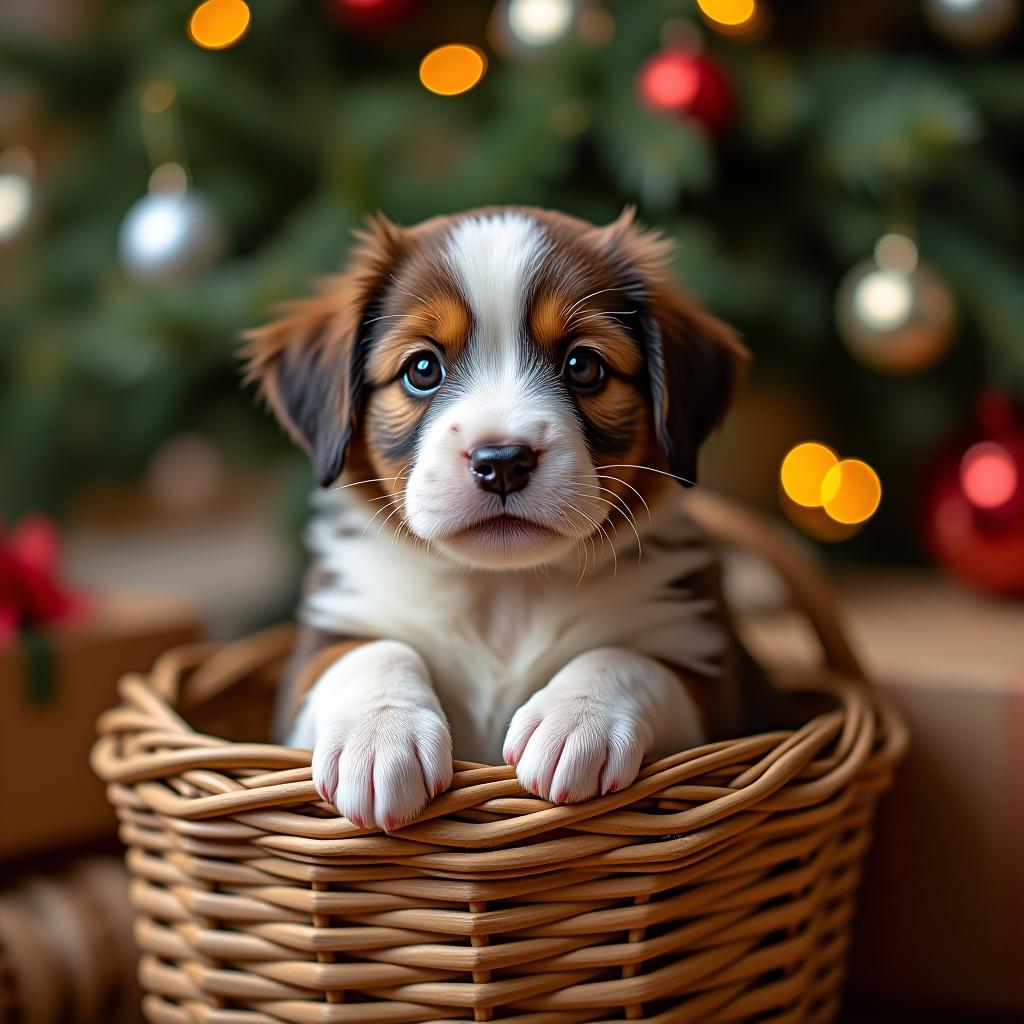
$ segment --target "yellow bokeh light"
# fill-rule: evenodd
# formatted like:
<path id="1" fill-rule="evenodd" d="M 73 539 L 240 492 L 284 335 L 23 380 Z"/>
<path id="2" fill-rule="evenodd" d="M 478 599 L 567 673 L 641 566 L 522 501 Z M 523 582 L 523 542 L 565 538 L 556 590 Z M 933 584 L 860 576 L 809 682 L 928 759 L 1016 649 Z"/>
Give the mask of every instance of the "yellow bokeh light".
<path id="1" fill-rule="evenodd" d="M 820 507 L 823 503 L 822 496 L 822 485 L 827 473 L 837 464 L 837 457 L 833 451 L 824 445 L 814 442 L 804 442 L 791 449 L 784 459 L 780 471 L 781 484 L 787 496 L 797 504 L 810 508 Z"/>
<path id="2" fill-rule="evenodd" d="M 447 44 L 434 49 L 424 57 L 420 65 L 419 73 L 422 84 L 430 91 L 440 95 L 453 96 L 467 91 L 479 82 L 486 70 L 486 60 L 483 54 L 474 47 L 462 44 Z"/>
<path id="3" fill-rule="evenodd" d="M 698 6 L 705 17 L 718 24 L 731 27 L 737 27 L 745 24 L 752 20 L 756 12 L 756 0 L 698 0 Z"/>
<path id="4" fill-rule="evenodd" d="M 881 483 L 875 471 L 865 462 L 853 459 L 844 459 L 833 466 L 827 471 L 821 485 L 821 502 L 827 514 L 838 523 L 855 524 L 863 522 L 870 518 L 878 508 L 881 498 Z"/>
<path id="5" fill-rule="evenodd" d="M 188 27 L 189 37 L 198 45 L 207 49 L 224 49 L 238 42 L 245 34 L 249 26 L 251 14 L 248 5 L 242 0 L 205 0 L 193 12 L 189 20 Z"/>

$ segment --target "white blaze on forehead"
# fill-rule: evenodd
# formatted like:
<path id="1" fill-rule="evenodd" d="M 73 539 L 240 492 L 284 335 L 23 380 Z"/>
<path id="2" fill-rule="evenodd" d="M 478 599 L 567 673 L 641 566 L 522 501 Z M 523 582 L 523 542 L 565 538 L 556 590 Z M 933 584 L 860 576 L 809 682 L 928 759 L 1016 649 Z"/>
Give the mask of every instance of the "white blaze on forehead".
<path id="1" fill-rule="evenodd" d="M 447 257 L 474 317 L 476 345 L 497 359 L 514 357 L 518 348 L 518 338 L 531 282 L 548 247 L 548 242 L 540 225 L 530 217 L 519 213 L 509 212 L 460 220 L 452 229 L 447 243 Z"/>

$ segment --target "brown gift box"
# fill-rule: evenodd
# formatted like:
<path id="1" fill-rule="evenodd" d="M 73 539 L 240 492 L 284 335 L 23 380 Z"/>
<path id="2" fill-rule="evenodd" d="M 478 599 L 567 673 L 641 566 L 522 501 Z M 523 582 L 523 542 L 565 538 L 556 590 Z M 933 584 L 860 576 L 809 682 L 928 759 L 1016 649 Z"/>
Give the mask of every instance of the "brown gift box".
<path id="1" fill-rule="evenodd" d="M 124 672 L 148 669 L 158 655 L 173 646 L 198 639 L 199 625 L 195 614 L 185 602 L 162 597 L 117 595 L 91 598 L 86 611 L 72 620 L 49 625 L 41 632 L 19 637 L 11 647 L 0 650 L 0 859 L 13 859 L 90 843 L 116 835 L 116 822 L 101 785 L 90 769 L 88 759 L 98 714 L 116 703 L 116 683 Z"/>
<path id="2" fill-rule="evenodd" d="M 879 809 L 874 843 L 864 881 L 849 982 L 850 992 L 865 1001 L 941 1010 L 1010 1015 L 1024 1020 L 1024 605 L 976 595 L 934 575 L 880 571 L 842 576 L 836 583 L 857 648 L 874 677 L 902 711 L 911 733 L 910 752 Z M 812 650 L 788 614 L 763 612 L 752 617 L 752 643 L 800 661 Z"/>

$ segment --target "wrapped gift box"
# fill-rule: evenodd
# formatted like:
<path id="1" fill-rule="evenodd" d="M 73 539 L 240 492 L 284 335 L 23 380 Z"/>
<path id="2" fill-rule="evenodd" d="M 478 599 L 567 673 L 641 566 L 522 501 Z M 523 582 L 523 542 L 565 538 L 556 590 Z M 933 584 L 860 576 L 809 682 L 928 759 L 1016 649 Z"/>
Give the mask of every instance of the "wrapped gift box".
<path id="1" fill-rule="evenodd" d="M 902 710 L 911 731 L 911 751 L 881 809 L 865 882 L 850 981 L 851 994 L 869 1002 L 937 1010 L 1009 1015 L 1017 1021 L 1024 1017 L 1024 604 L 985 598 L 935 576 L 879 571 L 840 577 L 837 583 L 858 650 L 873 675 Z M 784 610 L 763 607 L 747 616 L 752 645 L 798 660 L 812 655 L 813 646 Z"/>
<path id="2" fill-rule="evenodd" d="M 80 614 L 33 631 L 21 632 L 0 651 L 0 859 L 15 859 L 94 842 L 115 835 L 115 819 L 88 762 L 97 715 L 116 702 L 116 682 L 124 672 L 147 669 L 167 648 L 197 639 L 200 630 L 196 616 L 188 604 L 170 598 L 120 595 L 90 599 Z"/>

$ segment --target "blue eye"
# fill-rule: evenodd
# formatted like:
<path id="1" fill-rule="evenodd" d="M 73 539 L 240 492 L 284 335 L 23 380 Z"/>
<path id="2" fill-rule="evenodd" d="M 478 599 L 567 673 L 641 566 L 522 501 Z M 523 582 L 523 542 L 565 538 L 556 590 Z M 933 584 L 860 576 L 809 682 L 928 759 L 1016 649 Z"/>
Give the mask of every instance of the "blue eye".
<path id="1" fill-rule="evenodd" d="M 597 391 L 604 383 L 606 371 L 604 362 L 594 350 L 584 347 L 578 347 L 569 354 L 563 367 L 562 375 L 568 385 L 578 392 L 589 393 Z"/>
<path id="2" fill-rule="evenodd" d="M 421 395 L 432 393 L 439 387 L 444 378 L 444 369 L 438 356 L 431 351 L 424 350 L 413 355 L 407 363 L 405 369 L 403 379 L 408 390 L 414 394 Z"/>

